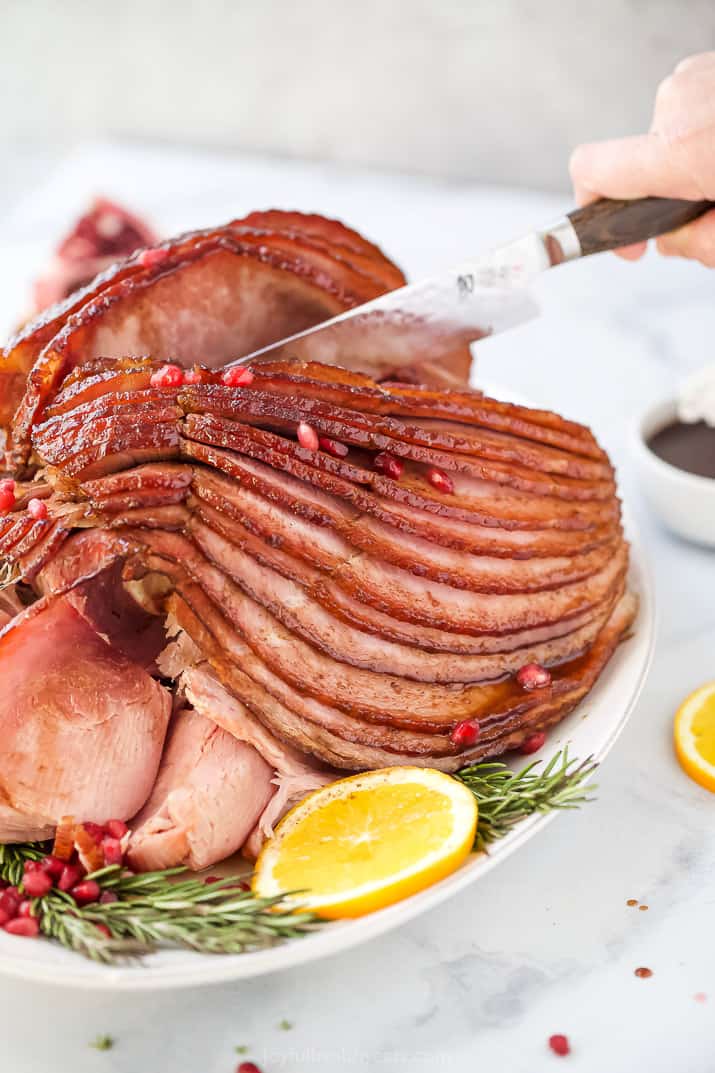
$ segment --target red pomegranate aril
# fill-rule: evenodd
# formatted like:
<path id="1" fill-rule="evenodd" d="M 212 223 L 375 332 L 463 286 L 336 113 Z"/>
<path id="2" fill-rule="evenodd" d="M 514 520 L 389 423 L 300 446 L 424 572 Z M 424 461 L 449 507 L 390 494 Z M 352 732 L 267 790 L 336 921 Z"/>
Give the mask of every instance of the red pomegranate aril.
<path id="1" fill-rule="evenodd" d="M 151 387 L 180 387 L 184 382 L 184 370 L 176 364 L 166 364 L 152 374 L 150 381 Z"/>
<path id="2" fill-rule="evenodd" d="M 427 480 L 435 489 L 444 494 L 453 494 L 454 490 L 454 485 L 450 476 L 442 470 L 436 467 L 431 467 L 427 472 Z"/>
<path id="3" fill-rule="evenodd" d="M 531 663 L 522 667 L 516 675 L 517 681 L 521 687 L 527 690 L 532 690 L 544 688 L 550 685 L 552 681 L 552 677 L 549 671 L 544 667 L 535 663 Z"/>
<path id="4" fill-rule="evenodd" d="M 104 856 L 105 865 L 110 865 L 121 864 L 123 861 L 123 851 L 120 839 L 108 837 L 105 837 L 101 843 Z"/>
<path id="5" fill-rule="evenodd" d="M 4 930 L 8 933 L 14 935 L 28 938 L 37 936 L 40 930 L 39 921 L 34 917 L 17 917 L 7 922 L 4 926 Z"/>
<path id="6" fill-rule="evenodd" d="M 404 470 L 404 462 L 388 452 L 379 452 L 374 459 L 374 468 L 393 479 L 398 480 L 401 476 Z"/>
<path id="7" fill-rule="evenodd" d="M 39 863 L 42 870 L 51 876 L 54 881 L 59 879 L 65 867 L 65 863 L 58 858 L 52 855 L 48 855 L 42 859 Z"/>
<path id="8" fill-rule="evenodd" d="M 31 498 L 28 502 L 27 507 L 27 511 L 33 519 L 38 521 L 47 519 L 48 515 L 48 509 L 46 503 L 42 500 L 38 498 Z"/>
<path id="9" fill-rule="evenodd" d="M 249 1061 L 249 1062 L 241 1062 L 237 1068 L 236 1073 L 262 1073 L 259 1067 L 254 1063 Z"/>
<path id="10" fill-rule="evenodd" d="M 476 742 L 480 735 L 480 727 L 479 722 L 475 719 L 471 719 L 462 721 L 455 726 L 451 733 L 450 738 L 454 744 L 461 747 L 470 745 Z"/>
<path id="11" fill-rule="evenodd" d="M 138 257 L 138 263 L 144 267 L 154 267 L 164 262 L 169 255 L 168 251 L 163 249 L 158 248 L 156 249 L 146 249 L 141 252 Z"/>
<path id="12" fill-rule="evenodd" d="M 524 755 L 529 755 L 537 751 L 542 748 L 546 740 L 546 732 L 539 731 L 530 736 L 523 742 L 519 748 L 519 752 Z"/>
<path id="13" fill-rule="evenodd" d="M 184 384 L 195 384 L 202 383 L 203 379 L 201 371 L 196 369 L 189 369 L 184 372 Z"/>
<path id="14" fill-rule="evenodd" d="M 0 908 L 0 927 L 4 926 L 8 921 L 14 918 L 15 914 L 12 914 L 4 909 Z"/>
<path id="15" fill-rule="evenodd" d="M 107 939 L 112 939 L 112 934 L 108 926 L 101 923 L 96 925 L 97 930 Z"/>
<path id="16" fill-rule="evenodd" d="M 555 1034 L 550 1036 L 548 1042 L 550 1048 L 557 1056 L 567 1056 L 570 1052 L 570 1045 L 567 1037 L 562 1034 Z"/>
<path id="17" fill-rule="evenodd" d="M 78 884 L 85 874 L 83 868 L 78 864 L 69 864 L 64 867 L 60 877 L 57 883 L 58 889 L 66 892 L 70 891 Z"/>
<path id="18" fill-rule="evenodd" d="M 16 499 L 15 496 L 15 481 L 4 480 L 0 482 L 0 513 L 5 513 L 9 511 L 14 507 Z"/>
<path id="19" fill-rule="evenodd" d="M 17 917 L 27 917 L 32 916 L 32 909 L 33 903 L 31 899 L 24 899 L 18 908 Z"/>
<path id="20" fill-rule="evenodd" d="M 86 905 L 98 901 L 101 895 L 101 889 L 98 883 L 93 880 L 86 880 L 71 888 L 70 893 L 79 905 Z"/>
<path id="21" fill-rule="evenodd" d="M 7 888 L 0 897 L 0 912 L 6 914 L 8 919 L 15 918 L 23 898 L 17 888 L 13 886 Z"/>
<path id="22" fill-rule="evenodd" d="M 23 881 L 24 892 L 31 898 L 42 897 L 52 889 L 53 883 L 52 877 L 47 873 L 43 871 L 37 871 L 24 874 Z"/>
<path id="23" fill-rule="evenodd" d="M 237 366 L 226 369 L 221 378 L 224 385 L 231 387 L 245 387 L 250 385 L 254 380 L 254 374 L 250 368 L 241 366 Z"/>
<path id="24" fill-rule="evenodd" d="M 123 838 L 129 830 L 128 826 L 123 820 L 113 819 L 106 822 L 104 826 L 107 834 L 111 837 L 117 839 Z"/>
<path id="25" fill-rule="evenodd" d="M 24 875 L 28 874 L 32 872 L 37 872 L 43 870 L 41 860 L 29 860 L 24 862 L 23 869 L 23 873 Z"/>
<path id="26" fill-rule="evenodd" d="M 339 458 L 343 458 L 347 456 L 349 449 L 347 445 L 328 437 L 320 436 L 318 441 L 320 449 L 333 456 Z"/>
<path id="27" fill-rule="evenodd" d="M 529 756 L 533 752 L 538 752 L 541 748 L 546 740 L 546 736 L 543 731 L 537 731 L 536 734 L 532 734 L 520 745 L 519 750 L 524 756 Z"/>
<path id="28" fill-rule="evenodd" d="M 115 891 L 109 890 L 104 890 L 99 899 L 99 904 L 111 904 L 117 902 L 119 898 Z"/>
<path id="29" fill-rule="evenodd" d="M 300 422 L 297 427 L 297 436 L 299 444 L 304 448 L 311 451 L 318 451 L 319 441 L 318 436 L 314 428 L 306 422 Z"/>

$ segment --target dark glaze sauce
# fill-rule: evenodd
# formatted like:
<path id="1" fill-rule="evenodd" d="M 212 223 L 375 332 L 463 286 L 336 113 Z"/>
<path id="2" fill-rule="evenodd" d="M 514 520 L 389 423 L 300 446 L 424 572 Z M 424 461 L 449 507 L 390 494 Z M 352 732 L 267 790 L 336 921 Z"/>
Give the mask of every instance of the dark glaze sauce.
<path id="1" fill-rule="evenodd" d="M 701 421 L 693 423 L 674 422 L 653 435 L 648 441 L 648 446 L 659 458 L 684 471 L 706 477 L 715 478 L 715 428 Z"/>

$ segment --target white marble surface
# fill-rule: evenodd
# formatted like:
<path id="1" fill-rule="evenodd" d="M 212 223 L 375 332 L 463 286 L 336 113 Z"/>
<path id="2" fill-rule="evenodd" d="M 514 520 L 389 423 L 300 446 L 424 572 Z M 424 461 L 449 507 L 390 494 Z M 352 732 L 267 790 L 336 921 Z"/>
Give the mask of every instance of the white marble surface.
<path id="1" fill-rule="evenodd" d="M 683 776 L 671 752 L 672 713 L 685 692 L 715 675 L 715 555 L 679 542 L 664 533 L 642 504 L 626 448 L 627 425 L 648 402 L 671 389 L 681 374 L 711 359 L 715 327 L 714 276 L 695 266 L 650 259 L 634 267 L 608 256 L 554 271 L 542 284 L 542 319 L 481 347 L 483 373 L 592 426 L 616 457 L 624 495 L 640 520 L 658 583 L 661 623 L 655 664 L 639 707 L 599 776 L 599 799 L 577 814 L 565 815 L 472 890 L 384 939 L 312 967 L 237 985 L 167 994 L 109 997 L 0 980 L 0 1069 L 15 1073 L 232 1073 L 239 1060 L 233 1047 L 246 1044 L 265 1073 L 368 1070 L 540 1073 L 560 1067 L 586 1072 L 711 1073 L 715 987 L 711 925 L 715 903 L 715 800 Z M 546 219 L 565 205 L 553 196 L 459 187 L 301 166 L 100 147 L 76 155 L 41 191 L 26 198 L 6 221 L 0 253 L 0 315 L 6 325 L 19 305 L 26 277 L 48 239 L 89 192 L 102 189 L 148 211 L 163 231 L 206 223 L 264 205 L 296 206 L 341 215 L 379 240 L 415 276 Z M 545 1041 L 553 1031 L 569 1034 L 574 1052 L 562 1061 L 549 1052 Z M 100 1054 L 87 1045 L 101 1031 L 116 1037 L 115 1049 Z M 651 980 L 634 978 L 639 964 L 653 968 Z M 649 905 L 647 913 L 625 906 L 632 896 Z M 290 1032 L 277 1027 L 284 1017 L 294 1023 Z"/>

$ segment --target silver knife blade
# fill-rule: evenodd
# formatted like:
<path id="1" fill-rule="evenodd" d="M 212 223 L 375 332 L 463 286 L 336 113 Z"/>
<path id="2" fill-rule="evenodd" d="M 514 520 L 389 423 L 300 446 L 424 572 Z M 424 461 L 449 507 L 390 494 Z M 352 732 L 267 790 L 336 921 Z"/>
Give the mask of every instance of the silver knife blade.
<path id="1" fill-rule="evenodd" d="M 487 336 L 497 334 L 534 317 L 540 309 L 528 287 L 535 276 L 551 266 L 580 255 L 580 246 L 570 223 L 565 217 L 552 227 L 528 235 L 421 282 L 395 290 L 310 328 L 245 356 L 232 364 L 244 364 L 277 359 L 290 359 L 335 364 L 367 373 L 377 379 L 399 378 L 399 369 L 425 362 L 437 366 L 459 348 Z"/>

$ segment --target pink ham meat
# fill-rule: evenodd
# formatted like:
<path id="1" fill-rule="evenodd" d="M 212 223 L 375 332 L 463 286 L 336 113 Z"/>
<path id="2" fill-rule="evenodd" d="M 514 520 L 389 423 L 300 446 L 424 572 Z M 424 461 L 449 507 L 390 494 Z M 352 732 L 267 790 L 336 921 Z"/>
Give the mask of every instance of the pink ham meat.
<path id="1" fill-rule="evenodd" d="M 235 853 L 243 844 L 274 793 L 271 767 L 252 746 L 241 742 L 201 714 L 187 708 L 173 718 L 157 780 L 149 800 L 133 821 L 129 852 L 130 865 L 140 871 L 166 868 L 182 864 L 198 871 Z"/>
<path id="2" fill-rule="evenodd" d="M 211 671 L 206 663 L 184 671 L 182 684 L 193 707 L 241 742 L 252 745 L 271 766 L 274 772 L 273 782 L 276 788 L 244 846 L 244 854 L 254 860 L 265 839 L 271 836 L 274 826 L 290 807 L 312 791 L 334 780 L 335 774 L 314 763 L 275 736 L 239 701 L 226 689 Z"/>
<path id="3" fill-rule="evenodd" d="M 50 838 L 61 816 L 71 815 L 103 822 L 112 818 L 130 819 L 149 797 L 157 773 L 171 706 L 170 694 L 137 665 L 107 645 L 65 597 L 45 598 L 15 617 L 0 635 L 0 842 Z"/>

